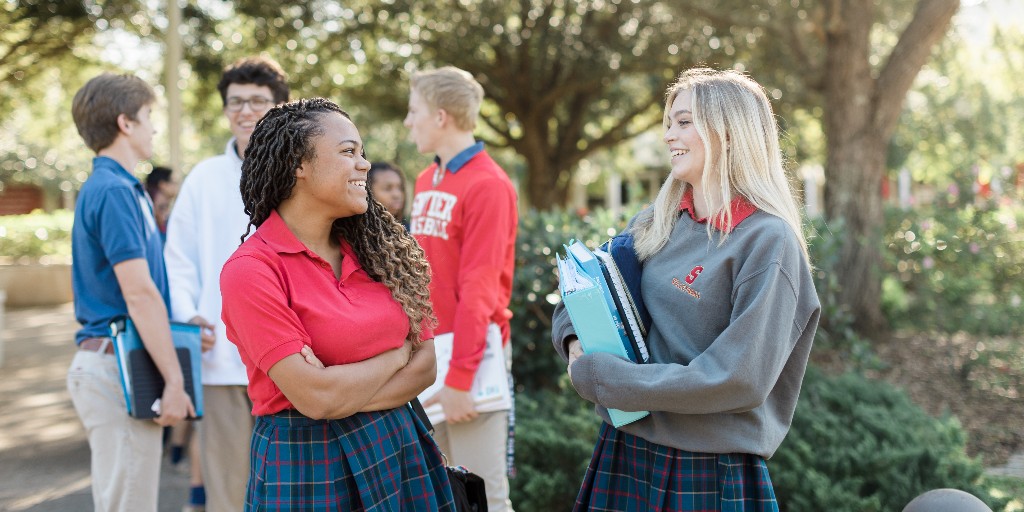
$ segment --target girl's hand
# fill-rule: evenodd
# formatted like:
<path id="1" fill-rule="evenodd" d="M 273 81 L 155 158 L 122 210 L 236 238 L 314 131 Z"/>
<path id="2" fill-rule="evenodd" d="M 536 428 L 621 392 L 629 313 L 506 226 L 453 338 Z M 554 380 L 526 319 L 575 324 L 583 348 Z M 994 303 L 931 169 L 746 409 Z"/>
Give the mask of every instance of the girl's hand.
<path id="1" fill-rule="evenodd" d="M 307 345 L 303 345 L 303 347 L 300 352 L 300 353 L 308 364 L 321 369 L 326 368 L 323 364 L 314 354 L 311 348 Z"/>

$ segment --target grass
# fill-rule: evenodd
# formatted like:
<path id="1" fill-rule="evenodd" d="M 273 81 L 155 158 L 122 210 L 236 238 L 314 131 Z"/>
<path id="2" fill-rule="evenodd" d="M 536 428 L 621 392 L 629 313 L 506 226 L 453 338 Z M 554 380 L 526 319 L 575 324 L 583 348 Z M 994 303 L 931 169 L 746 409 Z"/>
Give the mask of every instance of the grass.
<path id="1" fill-rule="evenodd" d="M 985 478 L 989 488 L 990 494 L 996 497 L 1014 497 L 1003 510 L 1003 512 L 1020 512 L 1024 511 L 1024 479 L 1007 476 L 989 476 Z"/>

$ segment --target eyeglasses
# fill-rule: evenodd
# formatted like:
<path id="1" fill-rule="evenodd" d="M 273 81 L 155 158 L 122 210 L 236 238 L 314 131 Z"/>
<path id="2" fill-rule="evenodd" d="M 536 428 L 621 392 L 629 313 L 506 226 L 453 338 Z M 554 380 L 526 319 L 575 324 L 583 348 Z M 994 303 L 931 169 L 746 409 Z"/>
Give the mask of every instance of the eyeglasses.
<path id="1" fill-rule="evenodd" d="M 249 104 L 251 109 L 255 112 L 261 112 L 267 110 L 273 104 L 273 100 L 262 96 L 255 96 L 248 99 L 244 99 L 237 97 L 229 97 L 225 106 L 226 111 L 238 112 L 244 109 L 245 104 Z"/>

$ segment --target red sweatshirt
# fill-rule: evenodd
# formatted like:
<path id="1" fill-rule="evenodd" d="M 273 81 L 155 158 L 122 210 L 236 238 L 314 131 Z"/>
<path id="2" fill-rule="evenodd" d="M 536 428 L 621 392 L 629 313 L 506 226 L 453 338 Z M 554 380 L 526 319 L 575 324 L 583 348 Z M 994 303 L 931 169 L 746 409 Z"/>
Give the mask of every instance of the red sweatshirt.
<path id="1" fill-rule="evenodd" d="M 453 354 L 445 384 L 456 389 L 469 390 L 484 352 L 487 326 L 491 321 L 501 328 L 505 344 L 509 339 L 510 299 L 513 275 L 515 242 L 518 218 L 516 193 L 508 176 L 485 151 L 480 151 L 455 170 L 451 165 L 437 187 L 433 185 L 437 161 L 422 172 L 416 181 L 411 218 L 410 230 L 424 250 L 432 270 L 430 289 L 433 307 L 439 321 L 436 334 L 453 333 Z"/>

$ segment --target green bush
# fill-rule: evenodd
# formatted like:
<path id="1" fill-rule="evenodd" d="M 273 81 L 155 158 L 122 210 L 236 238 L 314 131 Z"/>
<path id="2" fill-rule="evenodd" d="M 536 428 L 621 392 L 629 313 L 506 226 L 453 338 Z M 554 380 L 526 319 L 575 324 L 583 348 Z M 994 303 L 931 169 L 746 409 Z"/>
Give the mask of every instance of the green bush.
<path id="1" fill-rule="evenodd" d="M 568 378 L 561 378 L 558 389 L 516 394 L 517 423 L 516 428 L 516 477 L 510 480 L 512 501 L 518 510 L 543 511 L 566 511 L 571 509 L 579 490 L 596 441 L 600 422 L 592 404 L 581 399 L 568 383 Z"/>
<path id="2" fill-rule="evenodd" d="M 0 255 L 15 262 L 26 263 L 39 261 L 48 262 L 69 262 L 71 255 L 71 230 L 73 222 L 73 212 L 69 210 L 57 210 L 51 213 L 37 210 L 29 214 L 22 215 L 0 216 Z"/>
<path id="3" fill-rule="evenodd" d="M 883 306 L 891 323 L 896 327 L 989 335 L 1005 335 L 1024 331 L 1022 304 L 1024 300 L 1024 240 L 1018 226 L 1024 223 L 1024 209 L 1019 207 L 983 208 L 968 205 L 957 208 L 941 205 L 920 207 L 910 210 L 891 209 L 887 211 L 885 275 Z"/>
<path id="4" fill-rule="evenodd" d="M 883 382 L 871 381 L 855 373 L 830 378 L 809 367 L 790 433 L 769 465 L 781 509 L 793 512 L 829 510 L 835 512 L 852 512 L 900 510 L 915 497 L 928 490 L 939 488 L 957 488 L 976 495 L 995 510 L 1001 510 L 1006 500 L 989 495 L 983 484 L 983 466 L 965 455 L 965 434 L 955 418 L 933 418 L 912 403 L 906 394 Z"/>

